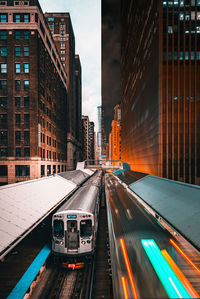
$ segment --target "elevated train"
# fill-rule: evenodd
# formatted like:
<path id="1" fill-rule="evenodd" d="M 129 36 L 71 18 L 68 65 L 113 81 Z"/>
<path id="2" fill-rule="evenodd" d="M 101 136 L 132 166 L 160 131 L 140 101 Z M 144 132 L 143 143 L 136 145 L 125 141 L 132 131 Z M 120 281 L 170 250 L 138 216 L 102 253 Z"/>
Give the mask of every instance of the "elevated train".
<path id="1" fill-rule="evenodd" d="M 59 257 L 61 260 L 74 261 L 78 260 L 81 257 L 88 257 L 94 253 L 96 241 L 98 225 L 98 219 L 100 200 L 100 193 L 102 177 L 102 171 L 98 171 L 85 183 L 78 190 L 52 217 L 52 250 L 55 257 Z"/>

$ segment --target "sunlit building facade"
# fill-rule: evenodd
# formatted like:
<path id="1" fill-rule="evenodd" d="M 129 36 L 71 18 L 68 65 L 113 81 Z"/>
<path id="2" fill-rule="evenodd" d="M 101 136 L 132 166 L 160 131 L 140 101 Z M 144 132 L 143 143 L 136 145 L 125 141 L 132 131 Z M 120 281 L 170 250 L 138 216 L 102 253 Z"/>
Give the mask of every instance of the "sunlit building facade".
<path id="1" fill-rule="evenodd" d="M 67 170 L 67 152 L 66 148 L 67 128 L 67 76 L 59 55 L 51 35 L 40 6 L 38 0 L 22 1 L 0 1 L 0 185 L 18 182 L 37 178 Z"/>
<path id="2" fill-rule="evenodd" d="M 149 1 L 145 0 L 123 1 L 121 12 L 122 16 L 122 45 L 121 68 L 121 102 L 123 131 L 122 132 L 122 160 L 130 163 L 131 169 L 189 183 L 200 184 L 200 1 L 190 0 L 159 1 L 155 0 Z"/>
<path id="3" fill-rule="evenodd" d="M 121 124 L 121 109 L 119 104 L 114 107 L 114 119 L 112 122 L 112 130 L 110 134 L 109 135 L 109 154 L 110 160 L 121 160 L 121 129 L 122 131 Z"/>

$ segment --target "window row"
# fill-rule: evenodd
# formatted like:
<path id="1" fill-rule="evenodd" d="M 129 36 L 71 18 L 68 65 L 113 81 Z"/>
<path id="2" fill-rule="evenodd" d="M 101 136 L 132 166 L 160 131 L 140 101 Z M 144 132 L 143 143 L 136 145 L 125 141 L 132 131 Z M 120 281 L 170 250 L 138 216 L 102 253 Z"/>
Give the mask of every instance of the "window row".
<path id="1" fill-rule="evenodd" d="M 19 23 L 22 22 L 26 23 L 30 22 L 30 14 L 28 13 L 14 13 L 13 16 L 13 22 Z M 0 13 L 0 23 L 4 23 L 8 22 L 8 14 L 6 13 Z"/>
<path id="2" fill-rule="evenodd" d="M 195 0 L 186 1 L 182 0 L 178 1 L 180 0 L 176 0 L 172 1 L 163 1 L 163 7 L 167 7 L 167 3 L 168 5 L 168 7 L 178 7 L 179 5 L 179 1 L 180 3 L 180 7 L 184 7 L 185 5 L 188 6 L 186 5 L 196 6 L 194 5 L 200 6 L 200 0 L 196 0 L 196 4 L 195 1 Z"/>
<path id="3" fill-rule="evenodd" d="M 194 51 L 188 52 L 189 51 L 185 51 L 185 56 L 183 51 L 182 53 L 182 51 L 178 53 L 179 52 L 175 51 L 174 52 L 173 54 L 170 50 L 170 52 L 168 52 L 168 60 L 173 60 L 171 59 L 178 60 L 184 60 L 185 57 L 185 60 L 193 60 L 197 59 L 195 60 L 200 60 L 200 51 L 196 52 L 196 56 Z M 163 54 L 163 60 L 166 61 L 167 59 L 167 55 L 165 51 Z"/>
<path id="4" fill-rule="evenodd" d="M 15 152 L 15 157 L 30 157 L 30 148 L 28 147 L 24 147 L 24 151 L 23 152 L 23 148 L 19 147 L 16 147 Z"/>
<path id="5" fill-rule="evenodd" d="M 57 159 L 57 155 L 56 152 L 53 152 L 49 150 L 46 151 L 46 157 L 45 154 L 45 149 L 42 149 L 41 147 L 41 154 L 40 152 L 41 158 L 44 158 L 56 160 Z"/>
<path id="6" fill-rule="evenodd" d="M 7 125 L 8 123 L 8 119 L 7 114 L 3 113 L 5 114 L 0 114 L 0 125 L 3 126 Z M 22 124 L 22 121 L 21 114 L 15 114 L 15 125 L 19 125 L 18 126 Z M 30 121 L 30 115 L 28 114 L 24 114 L 24 125 L 29 125 Z"/>
<path id="7" fill-rule="evenodd" d="M 46 125 L 47 131 L 52 132 L 55 136 L 56 134 L 56 129 L 51 125 L 52 124 L 47 121 Z M 40 120 L 40 122 L 42 127 L 45 128 L 45 120 L 41 115 Z"/>
<path id="8" fill-rule="evenodd" d="M 1 74 L 6 73 L 7 73 L 8 69 L 7 71 L 7 64 L 5 63 L 1 63 L 0 66 L 0 72 Z M 20 74 L 21 72 L 21 64 L 19 63 L 15 63 L 15 72 L 16 74 Z M 30 73 L 29 72 L 29 63 L 24 63 L 23 66 L 23 72 L 26 74 Z"/>
<path id="9" fill-rule="evenodd" d="M 29 31 L 27 30 L 15 30 L 15 38 L 16 40 L 20 40 L 22 38 L 26 40 L 30 39 L 29 38 Z M 0 40 L 7 40 L 7 34 L 8 36 L 7 30 L 0 30 Z"/>
<path id="10" fill-rule="evenodd" d="M 22 99 L 20 98 L 22 97 L 15 97 L 15 107 L 22 107 L 22 102 L 23 100 L 23 106 L 27 108 L 29 107 L 29 97 L 25 97 Z M 0 97 L 0 108 L 6 108 L 8 105 L 8 98 L 6 97 Z"/>
<path id="11" fill-rule="evenodd" d="M 15 144 L 21 144 L 22 140 L 22 132 L 20 131 L 15 131 Z M 24 134 L 24 143 L 28 144 L 29 142 L 30 144 L 30 131 L 25 131 L 23 132 Z"/>
<path id="12" fill-rule="evenodd" d="M 29 177 L 30 175 L 30 166 L 28 165 L 15 165 L 15 176 L 18 177 Z M 0 176 L 3 177 L 7 177 L 8 175 L 8 165 L 0 165 Z M 1 154 L 1 150 L 0 148 L 0 152 Z"/>
<path id="13" fill-rule="evenodd" d="M 29 46 L 19 47 L 21 46 L 16 46 L 15 49 L 15 55 L 16 57 L 20 57 L 22 53 L 23 50 L 23 55 L 26 57 L 30 56 L 29 55 Z M 22 48 L 22 52 L 21 50 Z"/>
<path id="14" fill-rule="evenodd" d="M 66 171 L 67 169 L 66 165 L 47 165 L 46 168 L 46 173 L 47 175 L 51 175 L 51 173 L 58 173 Z M 41 176 L 45 176 L 45 165 L 41 165 Z"/>
<path id="15" fill-rule="evenodd" d="M 7 80 L 0 80 L 0 90 L 7 90 Z M 24 83 L 23 86 L 24 90 L 27 91 L 29 90 L 30 85 L 30 81 L 28 80 L 24 80 L 23 83 Z M 16 91 L 20 91 L 21 89 L 21 81 L 19 80 L 15 80 L 15 89 Z"/>
<path id="16" fill-rule="evenodd" d="M 47 134 L 46 139 L 46 143 L 51 146 L 52 144 L 51 140 L 52 141 L 53 140 L 53 147 L 56 147 L 56 140 L 53 139 L 49 136 Z M 40 139 L 41 143 L 45 143 L 45 134 L 44 133 L 40 133 Z"/>

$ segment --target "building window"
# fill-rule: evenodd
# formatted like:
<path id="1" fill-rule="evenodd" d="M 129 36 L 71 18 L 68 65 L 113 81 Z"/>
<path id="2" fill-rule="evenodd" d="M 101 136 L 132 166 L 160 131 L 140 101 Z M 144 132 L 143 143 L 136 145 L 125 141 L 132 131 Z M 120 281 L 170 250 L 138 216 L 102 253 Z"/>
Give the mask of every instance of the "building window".
<path id="1" fill-rule="evenodd" d="M 1 73 L 7 73 L 7 64 L 0 64 L 0 69 Z"/>
<path id="2" fill-rule="evenodd" d="M 60 165 L 58 165 L 58 173 L 60 173 Z"/>
<path id="3" fill-rule="evenodd" d="M 24 107 L 29 107 L 29 97 L 24 97 Z"/>
<path id="4" fill-rule="evenodd" d="M 44 176 L 45 174 L 45 165 L 41 165 L 41 176 Z"/>
<path id="5" fill-rule="evenodd" d="M 16 46 L 15 49 L 15 55 L 16 57 L 20 57 L 21 53 L 20 52 L 20 46 Z"/>
<path id="6" fill-rule="evenodd" d="M 2 108 L 6 108 L 7 106 L 7 97 L 0 97 L 0 107 Z"/>
<path id="7" fill-rule="evenodd" d="M 60 24 L 60 29 L 64 29 L 65 27 L 65 25 L 64 24 Z"/>
<path id="8" fill-rule="evenodd" d="M 15 72 L 16 74 L 21 72 L 20 63 L 16 63 L 15 66 Z"/>
<path id="9" fill-rule="evenodd" d="M 18 30 L 16 30 L 15 33 L 15 38 L 16 40 L 20 40 L 21 34 L 22 33 Z"/>
<path id="10" fill-rule="evenodd" d="M 25 147 L 24 150 L 24 157 L 30 157 L 30 148 L 29 147 Z"/>
<path id="11" fill-rule="evenodd" d="M 7 47 L 0 47 L 1 55 L 1 57 L 6 57 L 7 55 Z"/>
<path id="12" fill-rule="evenodd" d="M 65 61 L 65 57 L 61 57 L 61 61 Z"/>
<path id="13" fill-rule="evenodd" d="M 28 57 L 29 55 L 29 47 L 28 46 L 24 46 L 24 56 Z"/>
<path id="14" fill-rule="evenodd" d="M 16 165 L 15 168 L 15 176 L 18 177 L 29 177 L 30 175 L 30 166 L 26 165 Z"/>
<path id="15" fill-rule="evenodd" d="M 49 28 L 52 29 L 54 28 L 54 24 L 49 24 Z"/>
<path id="16" fill-rule="evenodd" d="M 61 54 L 65 54 L 65 50 L 61 50 Z"/>
<path id="17" fill-rule="evenodd" d="M 20 84 L 20 80 L 15 80 L 15 89 L 16 91 L 20 91 L 20 86 L 21 88 Z"/>
<path id="18" fill-rule="evenodd" d="M 29 73 L 29 63 L 24 63 L 24 73 Z"/>
<path id="19" fill-rule="evenodd" d="M 6 40 L 7 38 L 7 31 L 3 30 L 0 30 L 0 39 L 2 40 Z"/>
<path id="20" fill-rule="evenodd" d="M 65 37 L 61 36 L 60 39 L 60 41 L 65 41 Z"/>
<path id="21" fill-rule="evenodd" d="M 0 23 L 6 23 L 8 20 L 8 14 L 5 14 L 1 13 L 0 16 Z"/>
<path id="22" fill-rule="evenodd" d="M 45 158 L 45 149 L 43 149 L 43 158 Z"/>
<path id="23" fill-rule="evenodd" d="M 3 126 L 7 126 L 7 114 L 0 114 L 0 125 Z"/>
<path id="24" fill-rule="evenodd" d="M 0 176 L 3 177 L 7 177 L 8 175 L 8 166 L 6 165 L 0 165 Z"/>
<path id="25" fill-rule="evenodd" d="M 14 22 L 19 23 L 21 22 L 21 15 L 19 14 L 14 14 Z"/>
<path id="26" fill-rule="evenodd" d="M 24 80 L 24 90 L 29 90 L 29 80 Z"/>
<path id="27" fill-rule="evenodd" d="M 0 80 L 0 90 L 7 90 L 7 80 Z"/>
<path id="28" fill-rule="evenodd" d="M 16 148 L 16 151 L 15 156 L 17 157 L 21 157 L 21 148 Z"/>
<path id="29" fill-rule="evenodd" d="M 29 31 L 25 30 L 27 31 L 24 31 L 24 39 L 27 40 L 29 39 Z"/>
<path id="30" fill-rule="evenodd" d="M 7 144 L 8 138 L 8 136 L 7 131 L 0 131 L 0 144 Z"/>
<path id="31" fill-rule="evenodd" d="M 24 22 L 26 23 L 30 22 L 30 14 L 24 14 Z"/>
<path id="32" fill-rule="evenodd" d="M 45 134 L 43 134 L 43 143 L 45 143 Z"/>
<path id="33" fill-rule="evenodd" d="M 51 159 L 51 151 L 49 151 L 49 159 Z"/>
<path id="34" fill-rule="evenodd" d="M 30 115 L 28 114 L 24 114 L 24 123 L 25 125 L 29 125 L 30 121 Z"/>
<path id="35" fill-rule="evenodd" d="M 15 123 L 16 125 L 20 125 L 21 123 L 21 115 L 20 114 L 16 114 L 15 117 Z"/>
<path id="36" fill-rule="evenodd" d="M 48 17 L 48 21 L 50 22 L 54 22 L 54 17 Z"/>
<path id="37" fill-rule="evenodd" d="M 20 107 L 20 102 L 21 98 L 19 97 L 15 97 L 15 107 Z"/>
<path id="38" fill-rule="evenodd" d="M 65 43 L 61 43 L 60 46 L 63 50 L 65 47 Z"/>
<path id="39" fill-rule="evenodd" d="M 21 142 L 21 131 L 15 131 L 15 142 L 16 144 L 20 144 Z"/>
<path id="40" fill-rule="evenodd" d="M 53 174 L 57 173 L 56 172 L 56 165 L 53 165 Z"/>
<path id="41" fill-rule="evenodd" d="M 8 149 L 6 148 L 0 148 L 0 157 L 7 157 L 8 155 Z M 0 173 L 1 173 L 1 172 L 0 171 Z"/>
<path id="42" fill-rule="evenodd" d="M 51 173 L 51 165 L 47 165 L 47 175 L 50 175 Z"/>
<path id="43" fill-rule="evenodd" d="M 65 33 L 65 30 L 61 30 L 60 33 L 62 35 L 66 34 Z"/>
<path id="44" fill-rule="evenodd" d="M 24 131 L 24 140 L 25 144 L 29 144 L 30 142 L 30 131 Z"/>

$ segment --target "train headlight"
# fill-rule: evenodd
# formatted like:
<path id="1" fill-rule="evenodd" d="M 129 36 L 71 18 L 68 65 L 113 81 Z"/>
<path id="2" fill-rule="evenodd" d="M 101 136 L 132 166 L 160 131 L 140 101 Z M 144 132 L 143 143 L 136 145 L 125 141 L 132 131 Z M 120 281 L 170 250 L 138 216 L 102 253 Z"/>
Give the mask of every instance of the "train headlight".
<path id="1" fill-rule="evenodd" d="M 85 245 L 86 242 L 84 240 L 80 242 L 82 243 L 80 244 Z"/>
<path id="2" fill-rule="evenodd" d="M 62 241 L 60 241 L 60 245 L 63 245 L 65 243 Z"/>

